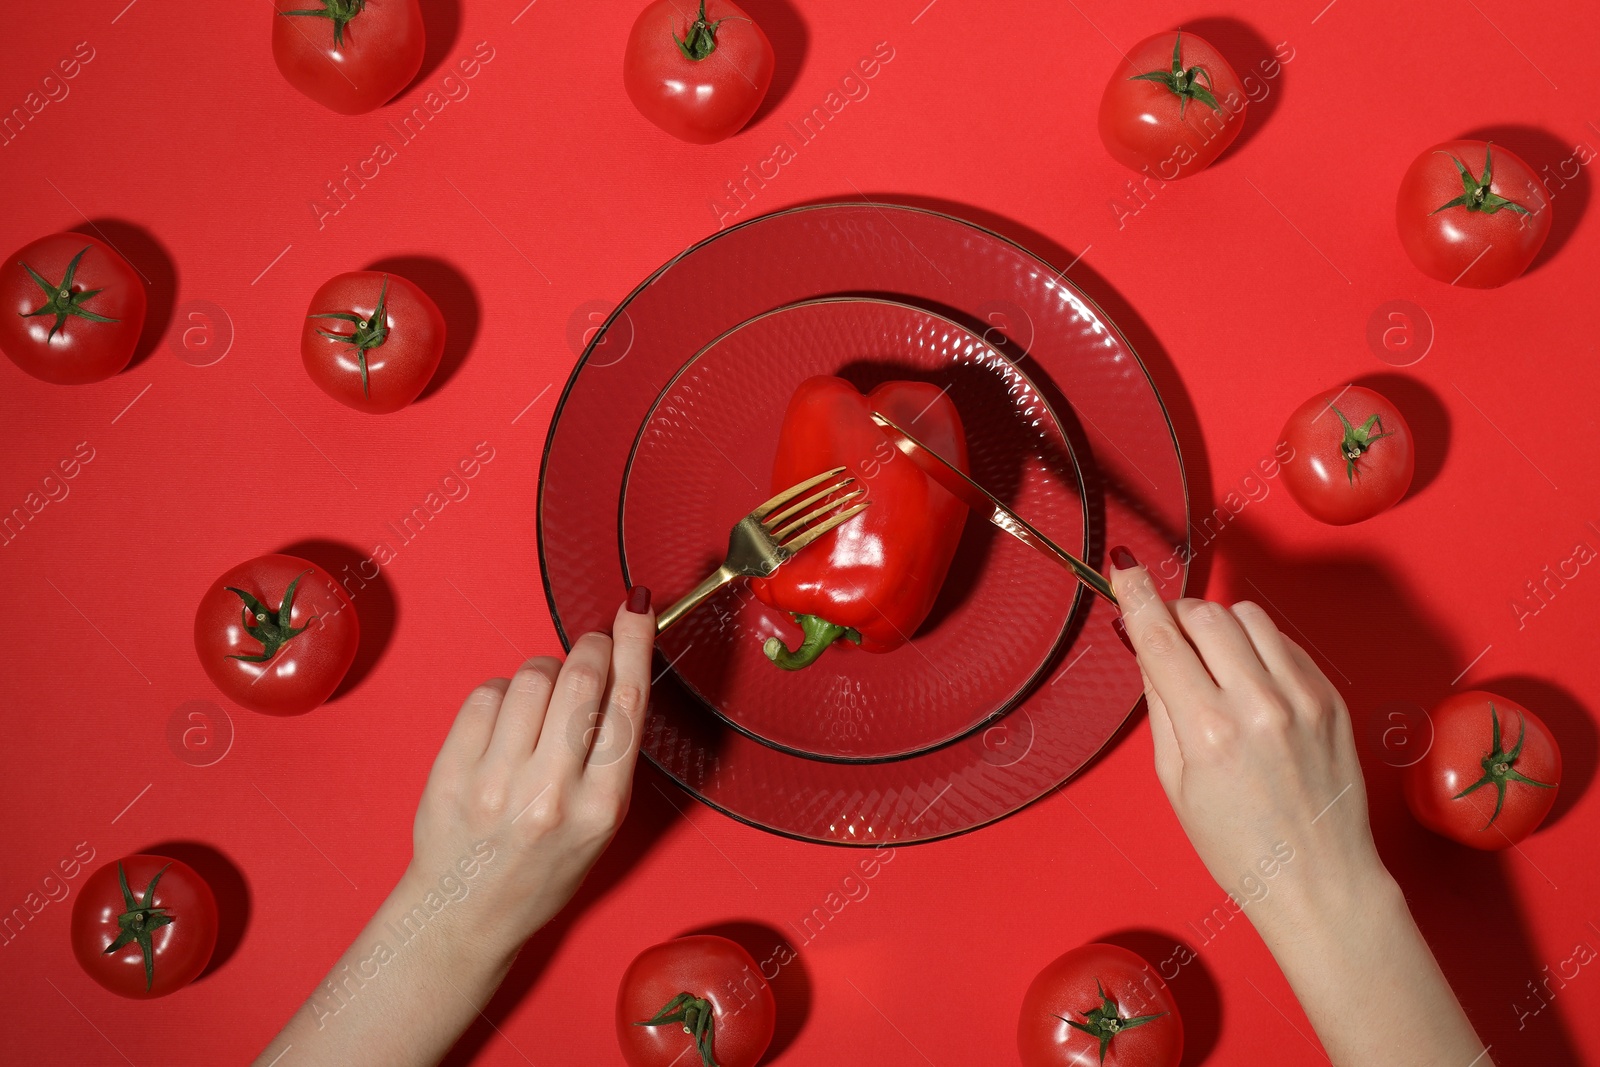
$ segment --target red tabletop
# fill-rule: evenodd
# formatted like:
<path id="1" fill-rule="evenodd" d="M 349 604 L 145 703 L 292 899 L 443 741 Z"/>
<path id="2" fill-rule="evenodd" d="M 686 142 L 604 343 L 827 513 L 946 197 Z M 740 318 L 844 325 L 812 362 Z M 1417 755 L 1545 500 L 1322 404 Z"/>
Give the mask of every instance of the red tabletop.
<path id="1" fill-rule="evenodd" d="M 866 197 L 935 207 L 992 227 L 1055 262 L 1111 315 L 1149 364 L 1178 427 L 1195 507 L 1196 590 L 1266 603 L 1342 687 L 1365 739 L 1395 710 L 1469 687 L 1496 689 L 1545 717 L 1564 747 L 1567 777 L 1548 825 L 1514 852 L 1474 854 L 1426 834 L 1405 813 L 1395 771 L 1369 743 L 1368 781 L 1380 847 L 1499 1064 L 1600 1061 L 1600 980 L 1578 964 L 1600 944 L 1594 633 L 1600 544 L 1593 283 L 1600 263 L 1587 166 L 1600 142 L 1590 71 L 1600 42 L 1589 5 L 1499 0 L 1237 4 L 1201 20 L 1184 4 L 747 1 L 780 56 L 772 98 L 745 132 L 715 147 L 685 146 L 645 123 L 621 92 L 620 50 L 637 5 L 431 0 L 425 72 L 396 105 L 356 118 L 323 111 L 281 80 L 268 51 L 270 4 L 11 4 L 0 72 L 0 247 L 66 228 L 104 234 L 149 280 L 150 342 L 126 373 L 91 387 L 51 387 L 0 363 L 6 444 L 0 507 L 30 509 L 0 547 L 5 834 L 1 1060 L 19 1063 L 240 1064 L 262 1047 L 347 944 L 405 866 L 413 808 L 437 746 L 468 687 L 557 644 L 541 592 L 534 540 L 535 480 L 549 417 L 587 329 L 660 262 L 722 226 L 796 203 Z M 1189 1030 L 1189 1064 L 1318 1063 L 1312 1031 L 1262 945 L 1191 853 L 1154 779 L 1147 728 L 1138 715 L 1085 774 L 1013 817 L 964 837 L 872 855 L 780 839 L 720 816 L 642 768 L 627 826 L 568 912 L 534 940 L 454 1062 L 618 1064 L 609 1015 L 618 975 L 642 946 L 694 929 L 731 932 L 765 960 L 783 939 L 799 953 L 775 982 L 784 1013 L 770 1063 L 1012 1064 L 1017 1003 L 1033 974 L 1067 947 L 1109 937 L 1160 963 L 1197 952 L 1172 982 Z M 225 703 L 191 651 L 192 611 L 210 580 L 241 559 L 283 548 L 369 575 L 355 603 L 371 640 L 335 702 L 299 718 L 266 718 Z M 1455 290 L 1421 276 L 1403 256 L 1392 222 L 1395 184 L 1418 151 L 1454 135 L 1492 136 L 1547 175 L 1557 221 L 1528 276 L 1498 291 Z M 227 913 L 216 966 L 192 988 L 151 1004 L 116 999 L 77 969 L 66 935 L 76 879 L 50 878 L 64 859 L 156 850 L 191 860 L 214 880 Z M 1178 183 L 1141 182 L 1105 155 L 1093 119 L 1119 48 L 1179 23 L 1224 49 L 1256 98 L 1241 142 L 1211 170 Z M 314 388 L 295 344 L 309 294 L 332 273 L 375 265 L 410 276 L 442 303 L 454 338 L 436 382 L 414 408 L 381 419 L 350 412 Z M 1357 379 L 1399 401 L 1421 441 L 1416 491 L 1394 511 L 1353 529 L 1318 526 L 1259 470 L 1287 413 L 1311 392 Z M 180 735 L 197 722 L 232 745 L 210 766 Z M 476 455 L 478 474 L 447 495 L 442 479 Z M 796 125 L 817 107 L 829 117 L 803 140 Z M 44 481 L 73 457 L 76 477 Z"/>

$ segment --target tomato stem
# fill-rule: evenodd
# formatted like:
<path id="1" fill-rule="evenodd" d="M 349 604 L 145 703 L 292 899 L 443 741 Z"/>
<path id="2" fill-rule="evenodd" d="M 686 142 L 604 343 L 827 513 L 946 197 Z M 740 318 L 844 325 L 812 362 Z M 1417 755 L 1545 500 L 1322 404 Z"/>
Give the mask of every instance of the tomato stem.
<path id="1" fill-rule="evenodd" d="M 714 1007 L 709 1001 L 686 992 L 681 992 L 668 1001 L 654 1016 L 647 1020 L 632 1024 L 638 1026 L 681 1025 L 684 1032 L 692 1037 L 702 1060 L 702 1067 L 718 1067 L 714 1058 L 713 1043 Z"/>
<path id="2" fill-rule="evenodd" d="M 1119 1034 L 1127 1030 L 1165 1016 L 1166 1012 L 1134 1017 L 1121 1017 L 1117 1003 L 1107 996 L 1098 977 L 1096 983 L 1101 1002 L 1098 1006 L 1080 1013 L 1086 1018 L 1083 1023 L 1061 1016 L 1055 1016 L 1073 1028 L 1095 1037 L 1099 1043 L 1099 1062 L 1104 1065 L 1106 1054 L 1113 1039 Z"/>
<path id="3" fill-rule="evenodd" d="M 720 25 L 731 18 L 741 21 L 751 21 L 730 15 L 714 21 L 708 19 L 704 0 L 700 0 L 697 16 L 690 26 L 684 38 L 679 39 L 675 33 L 673 39 L 682 54 L 691 61 L 698 62 L 712 54 L 716 47 L 715 34 Z"/>
<path id="4" fill-rule="evenodd" d="M 31 278 L 44 292 L 47 298 L 46 303 L 34 311 L 19 313 L 21 317 L 56 316 L 46 341 L 48 345 L 57 333 L 62 330 L 68 317 L 78 317 L 92 322 L 111 323 L 120 321 L 87 311 L 81 306 L 84 301 L 100 293 L 104 289 L 95 289 L 77 293 L 72 291 L 76 271 L 83 256 L 90 249 L 86 245 L 70 262 L 60 285 L 53 285 L 25 262 L 18 261 Z"/>
<path id="5" fill-rule="evenodd" d="M 1357 461 L 1369 450 L 1374 442 L 1391 435 L 1393 431 L 1383 431 L 1380 416 L 1375 412 L 1359 427 L 1355 427 L 1337 407 L 1330 404 L 1330 407 L 1340 419 L 1343 435 L 1339 450 L 1347 465 L 1347 480 L 1353 485 Z M 1375 434 L 1371 432 L 1375 426 L 1381 431 Z"/>
<path id="6" fill-rule="evenodd" d="M 1493 784 L 1497 792 L 1495 808 L 1488 822 L 1481 828 L 1480 833 L 1493 825 L 1501 812 L 1506 795 L 1508 781 L 1515 781 L 1541 788 L 1555 788 L 1554 784 L 1537 781 L 1527 777 L 1515 770 L 1515 764 L 1521 753 L 1525 738 L 1526 718 L 1519 712 L 1519 732 L 1517 741 L 1509 753 L 1503 750 L 1497 712 L 1494 704 L 1490 701 L 1492 739 L 1490 752 L 1481 759 L 1484 776 L 1451 799 L 1459 800 L 1486 785 Z"/>
<path id="7" fill-rule="evenodd" d="M 381 346 L 387 338 L 389 327 L 387 322 L 386 305 L 387 275 L 384 274 L 379 296 L 373 314 L 366 318 L 350 312 L 322 313 L 308 315 L 307 319 L 331 319 L 350 322 L 356 327 L 352 334 L 342 334 L 320 329 L 315 330 L 319 335 L 332 340 L 348 343 L 355 348 L 361 375 L 364 397 L 369 397 L 369 373 L 366 355 L 369 349 Z"/>
<path id="8" fill-rule="evenodd" d="M 1187 102 L 1196 98 L 1216 112 L 1222 110 L 1213 93 L 1214 84 L 1208 70 L 1199 64 L 1185 69 L 1181 62 L 1181 34 L 1177 34 L 1175 38 L 1170 70 L 1156 70 L 1133 76 L 1128 80 L 1145 80 L 1164 85 L 1180 98 L 1179 118 L 1183 117 Z M 1201 85 L 1197 79 L 1204 75 L 1205 85 Z"/>
<path id="9" fill-rule="evenodd" d="M 250 635 L 262 644 L 262 652 L 257 655 L 230 654 L 225 658 L 232 658 L 246 662 L 259 663 L 270 661 L 284 644 L 304 631 L 318 616 L 312 616 L 304 627 L 291 627 L 293 603 L 299 581 L 312 571 L 307 570 L 296 577 L 289 585 L 280 606 L 274 611 L 270 610 L 251 594 L 236 587 L 224 587 L 244 601 L 243 626 Z"/>
<path id="10" fill-rule="evenodd" d="M 1484 167 L 1481 179 L 1475 178 L 1462 160 L 1454 156 L 1449 157 L 1458 170 L 1464 189 L 1464 193 L 1442 205 L 1429 214 L 1436 214 L 1452 207 L 1464 207 L 1469 211 L 1492 215 L 1503 209 L 1508 209 L 1523 215 L 1530 215 L 1529 209 L 1516 202 L 1492 192 L 1492 142 L 1487 142 L 1485 149 Z"/>
<path id="11" fill-rule="evenodd" d="M 859 645 L 861 640 L 861 633 L 853 628 L 834 624 L 814 615 L 791 615 L 803 631 L 803 641 L 797 649 L 790 651 L 782 639 L 775 636 L 764 642 L 763 651 L 781 669 L 791 671 L 800 670 L 810 665 L 835 641 L 842 638 Z"/>
<path id="12" fill-rule="evenodd" d="M 280 15 L 325 18 L 332 21 L 335 47 L 343 47 L 343 32 L 346 26 L 363 12 L 366 0 L 320 0 L 325 6 L 320 9 L 304 9 L 278 12 Z"/>
<path id="13" fill-rule="evenodd" d="M 130 889 L 122 862 L 118 860 L 117 868 L 119 881 L 124 900 L 125 911 L 118 916 L 119 932 L 115 940 L 105 949 L 104 954 L 110 955 L 131 942 L 138 943 L 142 955 L 148 991 L 153 987 L 154 953 L 152 938 L 154 930 L 175 921 L 164 909 L 154 906 L 153 899 L 158 881 L 171 864 L 164 865 L 151 879 L 147 886 L 142 902 L 137 900 Z"/>

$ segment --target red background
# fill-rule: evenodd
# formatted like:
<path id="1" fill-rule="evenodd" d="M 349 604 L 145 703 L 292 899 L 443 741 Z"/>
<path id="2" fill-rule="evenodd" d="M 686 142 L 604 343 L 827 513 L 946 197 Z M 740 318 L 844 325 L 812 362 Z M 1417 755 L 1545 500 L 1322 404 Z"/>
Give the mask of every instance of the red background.
<path id="1" fill-rule="evenodd" d="M 883 40 L 895 58 L 737 218 L 816 199 L 874 197 L 937 206 L 998 229 L 1053 261 L 1109 312 L 1151 366 L 1178 427 L 1198 518 L 1270 453 L 1283 416 L 1316 389 L 1371 378 L 1402 404 L 1423 444 L 1416 492 L 1395 511 L 1357 528 L 1323 528 L 1301 514 L 1280 486 L 1206 533 L 1193 589 L 1268 602 L 1341 686 L 1363 731 L 1394 701 L 1430 702 L 1465 686 L 1497 689 L 1547 718 L 1567 753 L 1566 781 L 1549 824 L 1514 853 L 1471 855 L 1414 827 L 1382 758 L 1367 766 L 1381 848 L 1500 1064 L 1600 1061 L 1600 978 L 1589 968 L 1520 1009 L 1581 942 L 1600 947 L 1594 626 L 1600 583 L 1591 566 L 1520 613 L 1512 605 L 1583 542 L 1599 547 L 1592 284 L 1600 263 L 1587 169 L 1554 188 L 1555 232 L 1529 275 L 1500 291 L 1451 290 L 1412 269 L 1393 232 L 1393 190 L 1413 156 L 1439 139 L 1487 131 L 1541 170 L 1600 144 L 1590 78 L 1600 40 L 1589 5 L 1485 0 L 1193 5 L 1033 4 L 749 0 L 780 54 L 772 99 L 743 134 L 711 148 L 677 144 L 641 120 L 622 94 L 618 58 L 636 5 L 432 0 L 425 72 L 396 106 L 351 119 L 320 109 L 282 82 L 268 52 L 270 4 L 12 4 L 0 72 L 0 108 L 16 107 L 83 40 L 95 56 L 0 152 L 0 247 L 55 230 L 96 226 L 150 279 L 151 343 L 127 372 L 92 387 L 51 387 L 0 364 L 6 445 L 0 508 L 17 506 L 84 440 L 95 457 L 0 553 L 6 730 L 0 908 L 19 906 L 81 841 L 102 861 L 160 844 L 207 867 L 233 911 L 216 968 L 188 991 L 144 1005 L 109 996 L 77 969 L 66 941 L 71 899 L 48 905 L 0 949 L 7 1005 L 0 1060 L 78 1064 L 242 1063 L 267 1042 L 385 895 L 407 859 L 411 816 L 431 758 L 467 688 L 557 644 L 540 591 L 533 530 L 537 465 L 553 403 L 577 355 L 572 338 L 664 260 L 718 227 L 713 201 Z M 1319 1062 L 1309 1027 L 1267 954 L 1190 852 L 1154 780 L 1142 715 L 1070 786 L 982 832 L 900 851 L 808 940 L 799 922 L 844 887 L 861 854 L 771 837 L 701 807 L 646 767 L 627 826 L 573 907 L 534 943 L 457 1058 L 482 1063 L 619 1063 L 608 1019 L 617 976 L 642 946 L 693 929 L 733 924 L 760 954 L 786 936 L 801 952 L 777 983 L 786 1010 L 772 1063 L 1009 1063 L 1021 990 L 1051 957 L 1086 940 L 1115 936 L 1161 961 L 1180 940 L 1200 951 L 1174 982 L 1190 1030 L 1190 1063 Z M 241 558 L 291 546 L 337 564 L 367 557 L 381 540 L 398 554 L 356 601 L 372 642 L 340 699 L 298 719 L 227 709 L 237 735 L 225 759 L 203 768 L 178 759 L 165 731 L 185 701 L 221 701 L 191 653 L 191 613 L 207 583 Z M 1242 142 L 1205 174 L 1160 188 L 1137 213 L 1113 209 L 1130 177 L 1099 146 L 1094 109 L 1121 47 L 1176 24 L 1214 41 L 1244 74 L 1282 43 L 1293 55 L 1251 111 Z M 436 384 L 415 408 L 375 420 L 337 405 L 307 380 L 295 351 L 301 313 L 325 277 L 382 260 L 438 296 L 457 339 Z M 321 227 L 310 204 L 482 40 L 494 51 L 469 88 Z M 1393 298 L 1421 306 L 1436 336 L 1422 361 L 1396 371 L 1367 342 L 1368 317 Z M 409 544 L 390 531 L 480 441 L 494 460 Z"/>

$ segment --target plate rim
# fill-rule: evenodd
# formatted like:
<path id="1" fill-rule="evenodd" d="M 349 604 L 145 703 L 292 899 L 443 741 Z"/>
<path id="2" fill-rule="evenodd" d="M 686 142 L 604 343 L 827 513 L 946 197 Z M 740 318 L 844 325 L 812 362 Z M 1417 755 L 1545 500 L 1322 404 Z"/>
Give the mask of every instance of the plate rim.
<path id="1" fill-rule="evenodd" d="M 881 214 L 891 211 L 930 216 L 985 234 L 1050 271 L 1056 283 L 1071 291 L 1124 346 L 1145 379 L 1166 424 L 1178 470 L 1183 500 L 1184 550 L 1180 554 L 1179 596 L 1187 592 L 1193 555 L 1191 531 L 1192 502 L 1188 475 L 1181 444 L 1166 401 L 1141 356 L 1112 317 L 1060 269 L 1020 242 L 985 225 L 943 210 L 888 201 L 880 203 L 864 199 L 828 201 L 798 205 L 761 214 L 712 233 L 685 247 L 644 278 L 618 302 L 575 363 L 554 407 L 540 456 L 535 512 L 536 549 L 541 582 L 553 628 L 565 651 L 573 647 L 555 605 L 554 592 L 549 581 L 545 542 L 544 505 L 549 460 L 556 426 L 577 381 L 594 350 L 636 297 L 683 259 L 712 242 L 741 229 L 778 218 L 803 212 L 872 209 Z M 921 845 L 969 834 L 1024 810 L 1056 791 L 1096 761 L 1125 728 L 1144 697 L 1141 692 L 1103 743 L 1049 789 L 992 817 L 944 832 L 902 839 L 869 842 L 812 837 L 766 825 L 735 812 L 690 788 L 641 747 L 640 754 L 689 797 L 757 830 L 811 844 L 851 849 Z"/>

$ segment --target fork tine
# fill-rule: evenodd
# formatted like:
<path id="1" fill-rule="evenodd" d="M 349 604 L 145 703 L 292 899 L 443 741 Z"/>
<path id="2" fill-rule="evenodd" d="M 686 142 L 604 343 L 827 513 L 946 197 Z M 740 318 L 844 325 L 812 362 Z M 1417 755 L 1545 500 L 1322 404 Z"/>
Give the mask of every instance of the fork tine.
<path id="1" fill-rule="evenodd" d="M 805 529 L 809 524 L 865 495 L 865 488 L 859 488 L 841 497 L 824 503 L 772 532 L 773 539 L 781 544 L 789 536 Z"/>
<path id="2" fill-rule="evenodd" d="M 821 523 L 817 526 L 803 532 L 780 546 L 791 555 L 871 506 L 870 501 L 863 502 Z"/>
<path id="3" fill-rule="evenodd" d="M 847 467 L 839 466 L 796 484 L 779 493 L 755 508 L 752 513 L 758 518 L 763 518 L 773 510 L 785 504 L 808 489 L 845 471 Z"/>
<path id="4" fill-rule="evenodd" d="M 795 515 L 820 500 L 841 490 L 855 481 L 855 477 L 849 477 L 833 484 L 784 509 L 761 520 L 763 525 L 769 532 Z"/>

